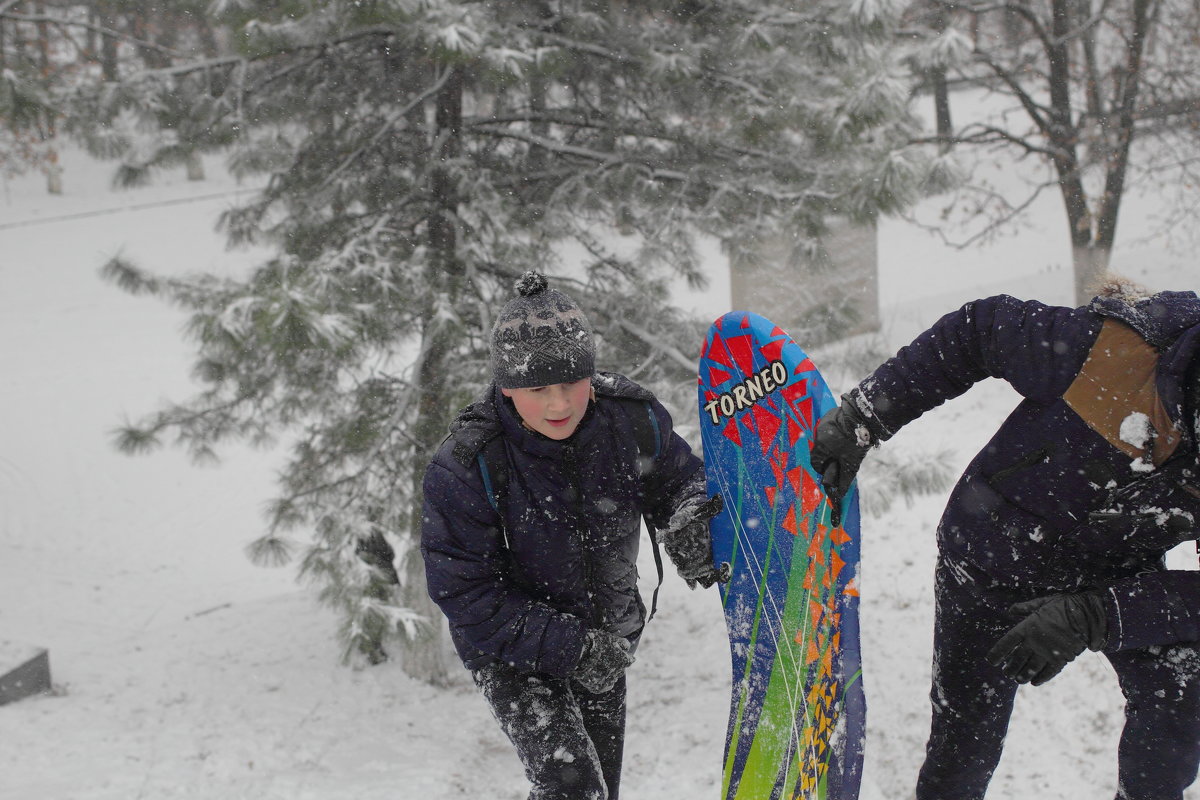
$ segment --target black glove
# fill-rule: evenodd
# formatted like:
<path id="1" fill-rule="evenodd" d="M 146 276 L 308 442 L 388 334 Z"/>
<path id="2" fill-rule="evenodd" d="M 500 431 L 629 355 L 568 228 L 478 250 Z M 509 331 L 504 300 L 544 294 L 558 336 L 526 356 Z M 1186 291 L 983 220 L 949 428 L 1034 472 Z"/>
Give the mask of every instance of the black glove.
<path id="1" fill-rule="evenodd" d="M 1010 615 L 1025 618 L 1005 634 L 987 654 L 987 660 L 1004 671 L 1008 677 L 1019 683 L 1045 684 L 1086 648 L 1096 651 L 1103 648 L 1108 636 L 1105 610 L 1101 593 L 1093 591 L 1044 597 L 1013 605 L 1009 610 Z"/>
<path id="2" fill-rule="evenodd" d="M 590 693 L 597 694 L 610 691 L 624 672 L 635 660 L 629 652 L 631 646 L 629 641 L 603 630 L 589 630 L 580 659 L 571 677 Z"/>
<path id="3" fill-rule="evenodd" d="M 822 485 L 831 505 L 833 526 L 837 527 L 841 521 L 841 505 L 869 449 L 887 438 L 879 424 L 867 418 L 860 410 L 853 397 L 853 392 L 842 396 L 842 404 L 821 417 L 814 434 L 814 443 L 810 455 L 812 466 L 822 475 Z"/>
<path id="4" fill-rule="evenodd" d="M 723 501 L 720 495 L 715 495 L 704 502 L 684 506 L 677 511 L 665 530 L 658 532 L 657 537 L 680 576 L 694 589 L 697 583 L 706 588 L 719 581 L 728 581 L 728 571 L 714 567 L 712 545 L 708 524 L 723 508 Z"/>

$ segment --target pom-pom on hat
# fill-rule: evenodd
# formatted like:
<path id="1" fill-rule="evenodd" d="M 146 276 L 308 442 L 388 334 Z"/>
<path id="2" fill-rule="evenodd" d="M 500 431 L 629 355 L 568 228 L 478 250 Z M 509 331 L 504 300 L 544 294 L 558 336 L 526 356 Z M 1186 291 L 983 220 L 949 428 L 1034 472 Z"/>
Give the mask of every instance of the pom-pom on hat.
<path id="1" fill-rule="evenodd" d="M 564 293 L 549 288 L 546 278 L 539 273 L 531 271 L 523 274 L 513 285 L 519 295 L 507 303 L 500 312 L 492 331 L 491 362 L 495 383 L 502 388 L 524 388 L 574 382 L 592 376 L 595 370 L 594 345 L 590 325 L 578 305 Z"/>

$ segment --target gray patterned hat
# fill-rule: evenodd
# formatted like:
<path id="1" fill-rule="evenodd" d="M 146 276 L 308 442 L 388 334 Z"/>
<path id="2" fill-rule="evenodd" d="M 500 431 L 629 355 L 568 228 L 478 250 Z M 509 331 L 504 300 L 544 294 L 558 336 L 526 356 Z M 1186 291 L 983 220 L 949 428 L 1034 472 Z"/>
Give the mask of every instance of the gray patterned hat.
<path id="1" fill-rule="evenodd" d="M 495 383 L 502 388 L 524 388 L 569 383 L 591 377 L 594 373 L 595 352 L 590 325 L 578 305 L 565 294 L 549 288 L 545 276 L 533 271 L 526 273 L 513 284 L 519 296 L 508 302 L 500 312 L 492 331 L 491 362 Z"/>

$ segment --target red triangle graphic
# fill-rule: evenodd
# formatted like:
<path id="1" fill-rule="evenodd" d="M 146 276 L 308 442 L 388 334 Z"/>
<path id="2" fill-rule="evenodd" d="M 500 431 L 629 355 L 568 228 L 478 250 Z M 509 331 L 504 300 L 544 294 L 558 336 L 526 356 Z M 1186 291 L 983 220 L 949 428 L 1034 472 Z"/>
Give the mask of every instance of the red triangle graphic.
<path id="1" fill-rule="evenodd" d="M 785 399 L 789 401 L 793 401 L 797 398 L 806 394 L 808 388 L 806 379 L 801 379 L 788 384 L 782 390 L 782 394 Z"/>
<path id="2" fill-rule="evenodd" d="M 807 514 L 812 513 L 818 506 L 823 496 L 822 491 L 812 476 L 806 470 L 803 475 L 802 486 L 800 490 L 802 511 Z"/>
<path id="3" fill-rule="evenodd" d="M 737 428 L 736 420 L 731 419 L 722 431 L 725 436 L 739 447 L 742 447 L 742 443 L 740 433 Z"/>
<path id="4" fill-rule="evenodd" d="M 726 351 L 724 339 L 719 335 L 714 335 L 709 342 L 704 357 L 727 367 L 732 367 Z"/>
<path id="5" fill-rule="evenodd" d="M 764 356 L 769 361 L 775 361 L 781 359 L 781 352 L 786 340 L 784 339 L 777 339 L 767 342 L 762 345 L 760 349 Z"/>
<path id="6" fill-rule="evenodd" d="M 789 508 L 784 520 L 783 521 L 782 526 L 794 536 L 797 534 L 796 511 L 794 505 Z"/>
<path id="7" fill-rule="evenodd" d="M 776 488 L 781 489 L 784 487 L 786 459 L 782 458 L 772 458 L 768 460 L 774 475 Z"/>
<path id="8" fill-rule="evenodd" d="M 813 401 L 810 396 L 806 396 L 797 402 L 792 402 L 792 408 L 799 419 L 801 426 L 806 430 L 812 430 L 814 426 L 813 413 L 812 409 Z"/>
<path id="9" fill-rule="evenodd" d="M 803 433 L 803 429 L 795 423 L 795 422 L 791 417 L 787 417 L 787 431 L 790 446 L 794 447 L 799 438 Z"/>
<path id="10" fill-rule="evenodd" d="M 747 334 L 727 338 L 725 343 L 737 366 L 743 374 L 750 375 L 753 371 L 754 358 L 752 337 Z"/>
<path id="11" fill-rule="evenodd" d="M 801 492 L 802 476 L 807 477 L 807 472 L 801 467 L 797 467 L 788 471 L 788 477 L 793 489 L 794 493 L 799 496 Z"/>
<path id="12" fill-rule="evenodd" d="M 710 364 L 709 367 L 709 385 L 714 386 L 719 386 L 732 379 L 732 374 L 728 372 Z"/>
<path id="13" fill-rule="evenodd" d="M 764 454 L 768 451 L 773 443 L 781 426 L 781 419 L 766 409 L 761 404 L 757 404 L 752 407 L 754 416 L 757 424 L 760 440 Z"/>

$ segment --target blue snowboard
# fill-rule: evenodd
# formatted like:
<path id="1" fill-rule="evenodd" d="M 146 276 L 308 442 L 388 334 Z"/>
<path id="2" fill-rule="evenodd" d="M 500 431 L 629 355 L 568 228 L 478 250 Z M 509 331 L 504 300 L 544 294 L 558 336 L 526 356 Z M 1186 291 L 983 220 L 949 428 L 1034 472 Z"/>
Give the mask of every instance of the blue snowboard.
<path id="1" fill-rule="evenodd" d="M 780 797 L 813 800 L 853 800 L 858 797 L 865 735 L 865 711 L 859 647 L 858 606 L 859 521 L 857 488 L 852 488 L 843 504 L 840 527 L 831 526 L 831 508 L 809 459 L 814 424 L 837 403 L 810 358 L 784 331 L 759 315 L 734 311 L 715 321 L 706 338 L 699 365 L 699 412 L 709 492 L 722 494 L 725 510 L 711 523 L 715 563 L 729 565 L 731 580 L 722 586 L 722 599 L 731 647 L 733 682 L 723 775 L 724 800 L 775 800 Z"/>

